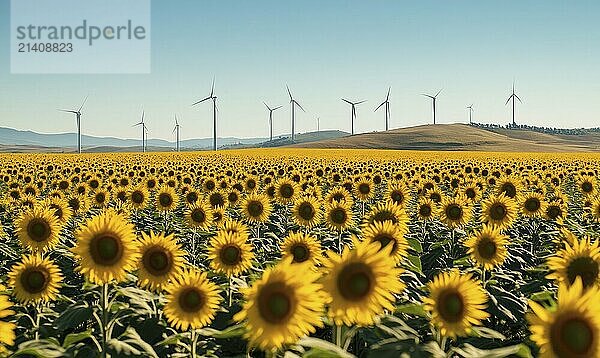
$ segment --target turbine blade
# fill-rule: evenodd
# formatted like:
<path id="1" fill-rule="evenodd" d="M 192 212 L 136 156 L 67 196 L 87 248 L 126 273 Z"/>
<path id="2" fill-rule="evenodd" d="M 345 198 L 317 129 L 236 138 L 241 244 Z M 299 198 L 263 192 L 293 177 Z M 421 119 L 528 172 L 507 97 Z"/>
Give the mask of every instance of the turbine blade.
<path id="1" fill-rule="evenodd" d="M 293 97 L 290 90 L 288 85 L 286 83 L 286 87 L 291 101 L 292 99 L 293 101 Z"/>
<path id="2" fill-rule="evenodd" d="M 385 101 L 383 102 L 376 108 L 375 108 L 374 112 L 375 112 L 386 103 Z"/>
<path id="3" fill-rule="evenodd" d="M 422 96 L 424 96 L 428 97 L 432 99 L 434 99 L 434 97 L 430 95 L 426 94 L 422 94 Z"/>
<path id="4" fill-rule="evenodd" d="M 298 103 L 298 102 L 294 100 L 294 103 L 304 112 L 306 112 L 304 108 L 299 104 L 301 103 Z"/>
<path id="5" fill-rule="evenodd" d="M 368 100 L 364 100 L 360 101 L 353 104 L 356 105 L 366 102 Z"/>
<path id="6" fill-rule="evenodd" d="M 521 99 L 517 96 L 519 95 L 514 94 L 514 95 L 519 101 L 520 102 L 522 103 Z"/>
<path id="7" fill-rule="evenodd" d="M 263 103 L 269 111 L 273 111 L 272 110 L 263 100 Z"/>
<path id="8" fill-rule="evenodd" d="M 211 97 L 207 97 L 203 99 L 192 104 L 192 106 L 194 106 L 198 104 L 208 100 L 213 98 Z"/>
<path id="9" fill-rule="evenodd" d="M 83 102 L 78 111 L 79 112 L 81 111 L 85 104 L 88 98 L 88 96 L 86 96 Z"/>
<path id="10" fill-rule="evenodd" d="M 346 99 L 342 98 L 341 99 L 341 100 L 351 105 L 352 105 L 354 104 L 350 101 Z"/>
<path id="11" fill-rule="evenodd" d="M 210 97 L 213 97 L 214 93 L 215 79 L 214 75 L 213 78 L 211 89 Z"/>
<path id="12" fill-rule="evenodd" d="M 434 97 L 435 98 L 441 93 L 443 89 L 440 89 L 436 94 Z"/>
<path id="13" fill-rule="evenodd" d="M 505 104 L 506 105 L 509 103 L 512 98 L 514 94 L 511 94 L 508 98 Z"/>
<path id="14" fill-rule="evenodd" d="M 71 110 L 58 109 L 58 111 L 66 112 L 71 113 L 77 114 L 77 111 Z"/>
<path id="15" fill-rule="evenodd" d="M 388 92 L 386 97 L 386 101 L 390 100 L 389 99 L 391 89 L 391 85 L 388 89 Z"/>
<path id="16" fill-rule="evenodd" d="M 283 107 L 284 106 L 280 106 L 273 108 L 272 111 L 274 111 Z"/>

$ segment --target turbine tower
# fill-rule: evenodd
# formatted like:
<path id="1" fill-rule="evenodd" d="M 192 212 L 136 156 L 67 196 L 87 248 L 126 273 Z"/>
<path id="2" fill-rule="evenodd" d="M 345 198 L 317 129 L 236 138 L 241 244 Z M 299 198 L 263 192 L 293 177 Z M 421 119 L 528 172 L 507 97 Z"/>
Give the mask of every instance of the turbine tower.
<path id="1" fill-rule="evenodd" d="M 389 87 L 387 95 L 385 99 L 374 111 L 375 112 L 380 108 L 385 105 L 385 131 L 389 131 L 389 126 L 390 106 L 389 97 L 390 95 L 391 87 Z"/>
<path id="2" fill-rule="evenodd" d="M 72 113 L 76 115 L 77 131 L 77 149 L 78 153 L 81 153 L 81 115 L 82 115 L 81 111 L 84 106 L 86 102 L 88 97 L 86 96 L 83 102 L 78 110 L 69 110 L 59 109 L 59 111 L 65 112 Z"/>
<path id="3" fill-rule="evenodd" d="M 292 143 L 295 139 L 295 108 L 296 104 L 303 112 L 306 112 L 302 106 L 294 99 L 288 85 L 286 85 L 287 90 L 290 98 L 291 110 L 291 137 Z"/>
<path id="4" fill-rule="evenodd" d="M 515 99 L 516 99 L 521 103 L 522 103 L 521 99 L 516 95 L 515 90 L 514 83 L 513 81 L 512 92 L 512 93 L 508 98 L 505 104 L 506 106 L 512 99 L 512 126 L 514 127 L 516 126 L 515 115 Z"/>
<path id="5" fill-rule="evenodd" d="M 321 132 L 320 131 L 320 117 L 318 117 L 316 118 L 317 122 L 317 133 Z"/>
<path id="6" fill-rule="evenodd" d="M 270 133 L 270 137 L 269 141 L 272 141 L 273 139 L 273 112 L 278 109 L 282 108 L 282 106 L 274 107 L 276 108 L 271 108 L 264 102 L 262 103 L 265 105 L 269 112 L 269 121 Z"/>
<path id="7" fill-rule="evenodd" d="M 364 100 L 356 102 L 352 102 L 346 99 L 342 98 L 342 102 L 343 101 L 351 105 L 351 134 L 354 135 L 354 124 L 356 117 L 356 105 L 366 102 L 366 100 Z"/>
<path id="8" fill-rule="evenodd" d="M 473 108 L 473 104 L 472 104 L 469 106 L 465 108 L 468 109 L 469 115 L 469 124 L 472 124 L 472 114 L 474 110 Z"/>
<path id="9" fill-rule="evenodd" d="M 424 96 L 428 97 L 432 99 L 433 113 L 433 123 L 435 126 L 436 122 L 436 104 L 437 96 L 441 93 L 442 89 L 441 89 L 435 94 L 437 95 L 433 96 L 426 94 L 421 94 Z"/>
<path id="10" fill-rule="evenodd" d="M 176 133 L 176 151 L 179 152 L 180 150 L 180 126 L 178 123 L 178 119 L 176 113 L 175 116 L 175 126 L 173 130 L 173 133 L 177 132 Z"/>
<path id="11" fill-rule="evenodd" d="M 217 96 L 215 96 L 214 91 L 215 80 L 213 79 L 210 95 L 207 97 L 199 101 L 198 101 L 191 105 L 194 106 L 208 100 L 212 99 L 213 103 L 213 150 L 216 151 L 217 149 L 217 108 L 216 104 Z"/>
<path id="12" fill-rule="evenodd" d="M 144 122 L 145 115 L 145 111 L 142 112 L 141 121 L 138 123 L 133 125 L 133 127 L 135 127 L 141 125 L 142 133 L 142 151 L 145 152 L 146 152 L 146 138 L 147 128 Z"/>

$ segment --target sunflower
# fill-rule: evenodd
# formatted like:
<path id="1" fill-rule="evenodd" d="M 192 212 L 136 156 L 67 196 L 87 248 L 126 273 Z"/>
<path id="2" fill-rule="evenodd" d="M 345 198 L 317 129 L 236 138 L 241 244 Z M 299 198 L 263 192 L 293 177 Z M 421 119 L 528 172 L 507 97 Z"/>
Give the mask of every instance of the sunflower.
<path id="1" fill-rule="evenodd" d="M 389 221 L 395 224 L 400 225 L 405 228 L 409 221 L 409 219 L 403 207 L 400 206 L 391 201 L 386 201 L 388 202 L 378 204 L 371 209 L 369 213 L 365 217 L 364 224 L 367 225 L 373 224 L 376 222 L 380 222 Z"/>
<path id="2" fill-rule="evenodd" d="M 592 202 L 591 213 L 593 220 L 597 222 L 600 222 L 600 197 L 596 197 Z"/>
<path id="3" fill-rule="evenodd" d="M 300 191 L 296 183 L 286 178 L 283 178 L 278 180 L 275 184 L 275 199 L 280 203 L 285 205 L 286 204 L 294 201 L 299 191 Z"/>
<path id="4" fill-rule="evenodd" d="M 274 267 L 266 269 L 261 278 L 249 288 L 243 290 L 245 301 L 241 311 L 234 316 L 234 320 L 245 323 L 245 335 L 251 346 L 256 346 L 265 351 L 279 348 L 286 344 L 292 344 L 296 342 L 302 337 L 316 331 L 316 327 L 322 327 L 321 317 L 324 310 L 325 296 L 322 291 L 322 286 L 316 282 L 319 276 L 307 266 L 290 265 L 290 260 L 286 260 Z"/>
<path id="5" fill-rule="evenodd" d="M 483 201 L 481 206 L 482 210 L 481 217 L 482 222 L 486 222 L 490 225 L 496 226 L 502 230 L 511 226 L 516 219 L 517 213 L 517 205 L 514 200 L 502 194 L 496 196 L 492 196 Z"/>
<path id="6" fill-rule="evenodd" d="M 179 199 L 174 189 L 167 185 L 162 185 L 156 194 L 156 206 L 157 210 L 164 212 L 173 211 L 177 207 Z"/>
<path id="7" fill-rule="evenodd" d="M 284 260 L 290 258 L 292 264 L 308 264 L 312 266 L 317 266 L 323 258 L 321 244 L 314 236 L 308 234 L 297 232 L 291 232 L 285 239 L 281 246 L 282 255 Z"/>
<path id="8" fill-rule="evenodd" d="M 468 251 L 472 260 L 478 265 L 490 270 L 497 266 L 502 265 L 507 256 L 507 246 L 509 238 L 505 235 L 501 233 L 499 227 L 485 225 L 481 230 L 476 232 L 466 240 L 464 244 Z"/>
<path id="9" fill-rule="evenodd" d="M 328 192 L 325 198 L 325 202 L 330 205 L 335 201 L 340 203 L 342 202 L 346 203 L 348 207 L 352 207 L 353 203 L 354 203 L 352 197 L 348 191 L 342 187 L 336 187 Z"/>
<path id="10" fill-rule="evenodd" d="M 225 194 L 219 190 L 215 190 L 210 193 L 209 194 L 207 198 L 208 203 L 214 208 L 221 207 L 226 208 L 229 203 Z"/>
<path id="11" fill-rule="evenodd" d="M 149 196 L 148 191 L 144 185 L 138 185 L 131 188 L 128 194 L 128 200 L 134 209 L 144 209 L 148 204 L 149 200 Z"/>
<path id="12" fill-rule="evenodd" d="M 467 184 L 466 184 L 460 189 L 459 193 L 465 196 L 470 203 L 475 203 L 479 201 L 481 199 L 482 195 L 481 191 L 475 182 L 471 182 Z"/>
<path id="13" fill-rule="evenodd" d="M 516 199 L 522 189 L 522 183 L 517 178 L 513 177 L 505 177 L 498 181 L 497 186 L 496 194 L 498 195 L 503 194 L 507 197 L 512 199 Z"/>
<path id="14" fill-rule="evenodd" d="M 212 211 L 210 207 L 206 202 L 199 200 L 188 208 L 185 213 L 185 217 L 186 221 L 190 227 L 199 229 L 204 230 L 208 230 L 213 223 L 212 216 Z"/>
<path id="15" fill-rule="evenodd" d="M 193 189 L 189 189 L 191 190 L 186 191 L 184 197 L 185 204 L 189 207 L 190 206 L 196 203 L 200 198 L 200 193 L 197 191 Z"/>
<path id="16" fill-rule="evenodd" d="M 219 273 L 229 276 L 235 276 L 248 270 L 251 266 L 251 262 L 254 257 L 251 244 L 247 242 L 246 236 L 239 234 L 220 230 L 210 241 L 208 247 L 208 257 L 212 269 Z"/>
<path id="17" fill-rule="evenodd" d="M 250 238 L 249 237 L 249 229 L 247 225 L 240 221 L 234 220 L 226 220 L 223 224 L 222 229 L 223 231 L 233 233 L 240 236 L 244 237 L 246 239 Z"/>
<path id="18" fill-rule="evenodd" d="M 482 321 L 490 316 L 485 310 L 488 299 L 486 293 L 478 281 L 472 278 L 472 274 L 461 274 L 458 270 L 454 269 L 449 272 L 439 274 L 428 284 L 429 296 L 423 298 L 424 307 L 431 315 L 431 323 L 437 327 L 442 335 L 448 337 L 464 336 L 470 333 L 474 325 L 481 325 Z"/>
<path id="19" fill-rule="evenodd" d="M 535 192 L 531 192 L 523 195 L 520 201 L 521 211 L 524 216 L 531 217 L 541 217 L 545 211 L 547 204 L 544 198 L 541 194 Z"/>
<path id="20" fill-rule="evenodd" d="M 21 262 L 13 266 L 8 276 L 10 285 L 14 288 L 14 295 L 19 302 L 23 303 L 37 303 L 43 301 L 51 301 L 56 299 L 62 279 L 62 275 L 60 269 L 48 258 L 43 259 L 38 253 L 28 256 L 23 256 Z"/>
<path id="21" fill-rule="evenodd" d="M 26 210 L 16 221 L 17 233 L 19 240 L 23 246 L 28 247 L 31 251 L 36 252 L 40 251 L 44 252 L 53 248 L 59 243 L 59 234 L 61 227 L 59 221 L 54 214 L 54 210 L 47 208 L 37 207 L 35 208 Z"/>
<path id="22" fill-rule="evenodd" d="M 548 204 L 544 213 L 544 217 L 549 220 L 560 222 L 566 217 L 567 211 L 567 204 L 563 202 L 557 201 L 552 201 L 548 203 Z"/>
<path id="23" fill-rule="evenodd" d="M 366 178 L 362 178 L 355 182 L 353 188 L 355 196 L 362 201 L 367 201 L 373 197 L 375 193 L 374 194 L 373 182 Z"/>
<path id="24" fill-rule="evenodd" d="M 93 192 L 92 197 L 92 204 L 93 206 L 98 208 L 102 208 L 106 207 L 109 203 L 110 201 L 111 195 L 110 191 L 109 191 L 104 188 L 98 188 Z"/>
<path id="25" fill-rule="evenodd" d="M 227 197 L 228 205 L 232 207 L 236 207 L 236 206 L 240 201 L 241 197 L 241 193 L 237 189 L 233 188 L 228 191 L 228 192 L 226 196 Z"/>
<path id="26" fill-rule="evenodd" d="M 182 272 L 182 268 L 184 264 L 184 258 L 185 252 L 178 244 L 173 234 L 167 235 L 161 233 L 155 234 L 152 230 L 149 235 L 142 233 L 142 239 L 139 246 L 138 275 L 140 286 L 146 288 L 158 291 L 165 287 L 171 280 L 179 276 Z"/>
<path id="27" fill-rule="evenodd" d="M 324 271 L 322 281 L 324 289 L 330 299 L 328 316 L 338 325 L 344 324 L 350 326 L 356 324 L 363 326 L 371 325 L 376 322 L 378 316 L 384 313 L 384 310 L 393 310 L 395 301 L 394 294 L 399 293 L 405 286 L 399 278 L 402 270 L 396 267 L 396 263 L 390 254 L 392 248 L 390 244 L 384 249 L 378 244 L 365 241 L 361 242 L 355 241 L 355 249 L 346 247 L 341 256 L 333 252 L 328 253 L 328 259 L 323 261 Z"/>
<path id="28" fill-rule="evenodd" d="M 466 197 L 459 195 L 454 197 L 446 197 L 442 200 L 440 208 L 440 220 L 449 227 L 453 228 L 462 226 L 468 223 L 472 216 L 472 209 L 467 203 Z"/>
<path id="29" fill-rule="evenodd" d="M 531 338 L 540 348 L 540 357 L 546 358 L 557 357 L 563 358 L 580 357 L 600 357 L 600 309 L 598 305 L 600 298 L 600 293 L 597 288 L 585 290 L 580 279 L 576 279 L 571 286 L 563 284 L 559 286 L 557 298 L 558 303 L 555 309 L 549 310 L 530 300 L 529 305 L 533 313 L 526 316 L 530 324 Z"/>
<path id="30" fill-rule="evenodd" d="M 13 305 L 10 301 L 8 296 L 0 293 L 0 355 L 4 356 L 4 355 L 8 356 L 6 349 L 6 346 L 13 346 L 15 341 L 16 336 L 15 334 L 16 324 L 11 322 L 3 321 L 7 317 L 16 314 L 12 309 Z M 5 290 L 4 286 L 0 286 L 0 292 Z"/>
<path id="31" fill-rule="evenodd" d="M 408 231 L 406 227 L 389 221 L 381 222 L 377 221 L 367 226 L 362 230 L 362 234 L 365 241 L 376 243 L 379 243 L 382 249 L 389 245 L 393 248 L 389 252 L 392 258 L 397 262 L 401 261 L 407 254 L 409 247 L 408 243 L 404 236 Z"/>
<path id="32" fill-rule="evenodd" d="M 138 243 L 133 225 L 127 222 L 124 217 L 113 210 L 108 210 L 87 220 L 85 224 L 76 231 L 75 236 L 77 240 L 76 246 L 71 249 L 79 263 L 79 271 L 84 274 L 89 281 L 98 284 L 108 283 L 114 279 L 119 282 L 124 281 L 127 273 L 135 268 L 138 258 Z"/>
<path id="33" fill-rule="evenodd" d="M 212 209 L 211 214 L 212 212 L 211 218 L 212 216 L 212 224 L 218 228 L 222 227 L 223 225 L 226 221 L 226 216 L 225 209 L 223 208 L 214 208 L 216 209 Z"/>
<path id="34" fill-rule="evenodd" d="M 67 203 L 68 205 L 72 210 L 74 214 L 85 213 L 87 209 L 88 205 L 87 198 L 86 196 L 74 194 L 74 195 L 69 196 L 67 199 Z"/>
<path id="35" fill-rule="evenodd" d="M 584 288 L 596 286 L 600 283 L 600 248 L 597 239 L 593 242 L 588 238 L 583 238 L 579 240 L 573 237 L 572 243 L 564 242 L 565 247 L 547 260 L 548 267 L 553 272 L 546 277 L 553 279 L 571 286 L 577 277 L 581 278 Z"/>
<path id="36" fill-rule="evenodd" d="M 194 271 L 187 271 L 177 278 L 164 289 L 167 292 L 166 303 L 163 309 L 166 318 L 170 325 L 185 332 L 188 328 L 195 329 L 204 327 L 210 324 L 214 318 L 219 306 L 221 299 L 220 292 L 217 285 L 208 280 L 206 273 Z"/>
<path id="37" fill-rule="evenodd" d="M 394 184 L 390 184 L 387 189 L 385 196 L 386 199 L 403 208 L 410 200 L 410 191 L 408 187 L 402 183 L 396 183 Z"/>
<path id="38" fill-rule="evenodd" d="M 251 193 L 244 199 L 241 205 L 243 214 L 244 217 L 250 222 L 262 223 L 267 221 L 271 213 L 272 209 L 271 203 L 267 197 L 263 194 Z"/>
<path id="39" fill-rule="evenodd" d="M 593 176 L 587 175 L 583 175 L 578 178 L 577 183 L 578 188 L 584 196 L 593 196 L 596 194 L 598 190 L 596 184 L 596 178 Z"/>
<path id="40" fill-rule="evenodd" d="M 59 198 L 47 198 L 44 204 L 45 208 L 49 209 L 54 211 L 54 216 L 58 219 L 61 224 L 65 224 L 72 217 L 73 213 L 71 209 L 63 199 Z"/>
<path id="41" fill-rule="evenodd" d="M 339 202 L 335 201 L 331 204 L 326 206 L 325 211 L 326 220 L 328 225 L 331 230 L 343 231 L 354 225 L 353 215 L 352 210 L 348 207 L 346 202 Z"/>
<path id="42" fill-rule="evenodd" d="M 419 220 L 424 221 L 429 221 L 434 219 L 437 214 L 438 209 L 434 202 L 430 199 L 425 198 L 421 198 L 418 203 L 416 213 Z"/>
<path id="43" fill-rule="evenodd" d="M 307 196 L 303 196 L 296 200 L 292 208 L 292 217 L 295 223 L 302 227 L 308 228 L 309 229 L 321 222 L 322 214 L 319 202 L 314 198 Z"/>

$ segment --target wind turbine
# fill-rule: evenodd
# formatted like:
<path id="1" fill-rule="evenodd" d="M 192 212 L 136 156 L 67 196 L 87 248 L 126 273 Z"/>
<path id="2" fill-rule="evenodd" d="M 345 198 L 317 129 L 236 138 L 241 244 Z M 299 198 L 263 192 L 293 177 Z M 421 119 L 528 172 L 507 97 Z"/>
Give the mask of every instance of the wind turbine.
<path id="1" fill-rule="evenodd" d="M 77 149 L 78 153 L 81 153 L 81 115 L 82 115 L 81 111 L 85 104 L 87 100 L 88 96 L 86 96 L 83 102 L 78 110 L 67 110 L 59 109 L 59 111 L 71 113 L 73 113 L 76 115 L 77 131 Z"/>
<path id="2" fill-rule="evenodd" d="M 282 108 L 282 106 L 274 107 L 276 108 L 271 108 L 264 102 L 262 103 L 265 105 L 269 112 L 269 117 L 270 135 L 270 141 L 274 140 L 273 139 L 273 112 L 278 109 Z"/>
<path id="3" fill-rule="evenodd" d="M 142 131 L 142 151 L 145 152 L 146 152 L 146 138 L 147 128 L 144 122 L 145 115 L 145 111 L 142 112 L 141 121 L 138 123 L 133 125 L 133 127 L 135 127 L 141 125 Z"/>
<path id="4" fill-rule="evenodd" d="M 346 99 L 342 98 L 342 102 L 343 101 L 351 105 L 351 134 L 354 135 L 354 122 L 356 118 L 356 105 L 366 102 L 366 100 L 364 100 L 356 102 L 352 102 Z"/>
<path id="5" fill-rule="evenodd" d="M 433 111 L 433 123 L 435 126 L 436 122 L 436 101 L 437 97 L 440 93 L 443 90 L 441 89 L 435 94 L 437 95 L 433 96 L 426 94 L 421 94 L 424 96 L 428 97 L 432 99 Z"/>
<path id="6" fill-rule="evenodd" d="M 295 139 L 295 108 L 296 104 L 303 112 L 306 112 L 302 106 L 294 99 L 288 85 L 286 85 L 287 90 L 290 98 L 291 110 L 291 137 L 292 143 Z"/>
<path id="7" fill-rule="evenodd" d="M 473 108 L 473 104 L 472 104 L 469 106 L 465 108 L 468 109 L 469 115 L 469 124 L 472 124 L 472 114 L 474 110 Z"/>
<path id="8" fill-rule="evenodd" d="M 191 105 L 194 106 L 208 100 L 212 99 L 213 103 L 213 150 L 216 151 L 217 149 L 217 109 L 216 104 L 217 96 L 214 95 L 214 89 L 215 81 L 213 77 L 213 80 L 210 95 L 207 97 L 199 101 L 198 101 Z"/>
<path id="9" fill-rule="evenodd" d="M 515 90 L 514 83 L 513 81 L 512 92 L 512 93 L 508 98 L 505 104 L 506 105 L 512 100 L 512 123 L 513 127 L 516 126 L 515 117 L 515 99 L 516 99 L 521 103 L 522 103 L 521 99 L 516 95 Z"/>
<path id="10" fill-rule="evenodd" d="M 317 133 L 321 132 L 320 131 L 320 117 L 318 117 L 316 118 L 317 122 Z"/>
<path id="11" fill-rule="evenodd" d="M 178 119 L 176 113 L 175 115 L 175 126 L 173 130 L 173 133 L 177 132 L 176 133 L 176 151 L 179 152 L 180 150 L 180 134 L 179 129 L 180 131 L 180 126 L 178 123 Z"/>
<path id="12" fill-rule="evenodd" d="M 385 105 L 385 131 L 389 131 L 389 126 L 390 106 L 389 97 L 390 95 L 391 87 L 389 87 L 387 95 L 385 99 L 374 111 L 375 112 L 380 108 Z"/>

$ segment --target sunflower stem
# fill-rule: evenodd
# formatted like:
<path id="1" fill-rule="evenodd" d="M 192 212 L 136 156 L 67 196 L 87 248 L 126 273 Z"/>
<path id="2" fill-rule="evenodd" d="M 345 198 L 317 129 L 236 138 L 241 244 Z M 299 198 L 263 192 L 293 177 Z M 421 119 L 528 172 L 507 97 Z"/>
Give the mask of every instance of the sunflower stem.
<path id="1" fill-rule="evenodd" d="M 108 336 L 107 329 L 108 307 L 108 284 L 104 283 L 102 286 L 102 295 L 101 299 L 102 313 L 102 356 L 103 358 L 107 357 L 107 348 Z"/>
<path id="2" fill-rule="evenodd" d="M 192 328 L 190 331 L 190 353 L 192 358 L 194 358 L 197 356 L 196 353 L 196 341 L 197 339 L 196 330 Z"/>
<path id="3" fill-rule="evenodd" d="M 232 307 L 233 295 L 233 278 L 231 275 L 229 278 L 228 291 L 229 308 L 230 307 Z"/>
<path id="4" fill-rule="evenodd" d="M 334 344 L 335 344 L 339 347 L 341 347 L 343 346 L 342 327 L 341 325 L 334 324 L 333 328 Z"/>
<path id="5" fill-rule="evenodd" d="M 486 271 L 485 267 L 482 267 L 482 286 L 485 290 L 486 284 Z"/>
<path id="6" fill-rule="evenodd" d="M 40 302 L 34 306 L 35 314 L 35 340 L 39 340 L 40 319 L 41 306 L 43 304 Z"/>

